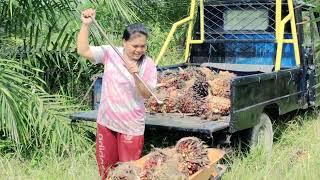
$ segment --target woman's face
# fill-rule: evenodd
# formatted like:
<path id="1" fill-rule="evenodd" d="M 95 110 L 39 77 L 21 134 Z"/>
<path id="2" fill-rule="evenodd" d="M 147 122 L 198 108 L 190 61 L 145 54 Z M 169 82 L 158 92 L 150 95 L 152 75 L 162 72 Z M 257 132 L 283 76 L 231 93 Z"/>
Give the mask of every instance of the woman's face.
<path id="1" fill-rule="evenodd" d="M 123 40 L 123 42 L 124 50 L 127 56 L 133 60 L 137 61 L 142 57 L 140 56 L 144 55 L 147 49 L 147 38 L 145 35 L 138 33 L 134 33 L 129 40 Z"/>

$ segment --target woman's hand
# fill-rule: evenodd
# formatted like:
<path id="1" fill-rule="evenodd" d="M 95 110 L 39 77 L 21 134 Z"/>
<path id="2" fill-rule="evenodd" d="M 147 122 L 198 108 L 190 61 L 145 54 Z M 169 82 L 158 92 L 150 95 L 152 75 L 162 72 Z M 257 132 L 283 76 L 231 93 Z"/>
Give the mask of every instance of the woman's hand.
<path id="1" fill-rule="evenodd" d="M 81 20 L 83 24 L 88 26 L 91 25 L 92 21 L 92 19 L 95 19 L 96 12 L 95 10 L 90 8 L 91 9 L 87 9 L 83 11 L 82 10 L 81 16 Z"/>
<path id="2" fill-rule="evenodd" d="M 139 71 L 138 67 L 136 62 L 129 62 L 125 65 L 129 72 L 132 74 L 138 73 Z"/>
<path id="3" fill-rule="evenodd" d="M 136 76 L 133 74 L 138 73 L 139 73 L 139 69 L 137 63 L 138 62 L 127 62 L 129 63 L 125 65 L 125 66 L 128 70 L 133 76 L 135 82 L 136 88 L 138 92 L 142 97 L 146 99 L 150 97 L 151 95 L 151 94 L 145 86 L 140 80 L 138 77 L 139 75 Z"/>

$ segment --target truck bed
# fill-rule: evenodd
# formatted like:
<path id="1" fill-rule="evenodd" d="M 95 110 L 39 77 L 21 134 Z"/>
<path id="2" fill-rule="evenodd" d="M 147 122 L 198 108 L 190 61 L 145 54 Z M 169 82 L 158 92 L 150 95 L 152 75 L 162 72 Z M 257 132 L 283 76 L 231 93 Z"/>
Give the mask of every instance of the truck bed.
<path id="1" fill-rule="evenodd" d="M 211 134 L 218 131 L 229 127 L 229 120 L 230 120 L 229 116 L 225 116 L 216 121 L 204 120 L 199 117 L 186 115 L 182 114 L 173 113 L 161 114 L 154 114 L 146 113 L 146 128 L 153 128 L 169 130 L 178 130 L 190 132 L 196 132 L 206 134 Z M 96 121 L 98 110 L 92 110 L 94 111 L 80 112 L 71 115 L 70 118 L 74 121 L 80 120 L 89 121 Z"/>

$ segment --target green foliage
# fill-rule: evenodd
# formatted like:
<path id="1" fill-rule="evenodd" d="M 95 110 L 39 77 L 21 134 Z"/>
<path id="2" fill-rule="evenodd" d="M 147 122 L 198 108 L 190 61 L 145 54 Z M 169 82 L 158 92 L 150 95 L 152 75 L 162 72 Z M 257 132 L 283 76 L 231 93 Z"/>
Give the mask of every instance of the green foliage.
<path id="1" fill-rule="evenodd" d="M 184 42 L 182 42 L 182 40 L 185 35 L 185 27 L 183 27 L 179 29 L 170 43 L 168 48 L 164 56 L 161 60 L 159 65 L 162 66 L 176 64 L 181 63 L 183 62 Z M 170 30 L 171 29 L 162 30 L 160 24 L 153 24 L 150 28 L 150 34 L 148 42 L 148 54 L 155 60 L 157 57 L 165 41 Z"/>
<path id="2" fill-rule="evenodd" d="M 61 0 L 43 1 L 42 0 L 36 1 L 14 0 L 4 1 L 2 0 L 0 4 L 0 8 L 2 15 L 0 18 L 0 22 L 3 22 L 0 30 L 1 35 L 18 37 L 22 38 L 26 38 L 33 33 L 33 30 L 29 31 L 29 29 L 41 29 L 45 26 L 52 25 L 56 22 L 62 17 L 69 19 L 73 9 L 77 5 L 78 1 L 76 0 L 71 0 L 65 1 Z M 30 32 L 30 34 L 27 33 Z"/>
<path id="3" fill-rule="evenodd" d="M 97 0 L 95 1 L 87 1 L 87 2 L 80 5 L 79 10 L 83 10 L 85 9 L 92 8 L 96 10 L 96 17 L 97 21 L 101 24 L 108 33 L 109 34 L 117 35 L 120 36 L 125 26 L 131 23 L 133 23 L 139 21 L 139 18 L 134 11 L 129 5 L 129 1 L 121 0 L 115 0 L 101 1 Z M 101 40 L 103 39 L 98 39 Z"/>
<path id="4" fill-rule="evenodd" d="M 73 105 L 72 101 L 58 95 L 49 95 L 42 90 L 38 84 L 41 84 L 41 80 L 34 77 L 33 71 L 36 71 L 31 67 L 21 67 L 21 65 L 15 61 L 0 59 L 0 100 L 1 104 L 0 109 L 0 131 L 4 135 L 1 137 L 6 137 L 15 144 L 14 146 L 15 150 L 26 155 L 32 154 L 34 150 L 40 150 L 44 153 L 49 153 L 62 155 L 80 151 L 84 147 L 78 146 L 88 144 L 89 140 L 84 133 L 86 129 L 81 126 L 70 126 L 70 121 L 67 116 L 78 107 Z"/>
<path id="5" fill-rule="evenodd" d="M 69 0 L 67 1 L 60 0 L 50 1 L 19 1 L 6 1 L 0 4 L 0 10 L 3 14 L 0 21 L 4 22 L 1 26 L 0 30 L 1 44 L 5 44 L 0 50 L 0 54 L 2 58 L 19 59 L 23 64 L 30 65 L 43 71 L 43 73 L 37 75 L 47 83 L 41 85 L 48 93 L 56 93 L 63 92 L 68 95 L 78 97 L 90 83 L 89 80 L 90 74 L 81 72 L 90 71 L 86 63 L 76 54 L 75 45 L 76 33 L 79 28 L 77 24 L 79 17 L 75 14 L 74 9 L 78 6 L 78 1 Z M 13 41 L 20 42 L 10 45 L 8 42 Z M 84 83 L 79 83 L 80 79 L 85 80 Z"/>
<path id="6" fill-rule="evenodd" d="M 120 0 L 105 0 L 101 1 L 97 0 L 91 0 L 84 3 L 81 7 L 81 9 L 88 8 L 93 8 L 97 9 L 97 19 L 102 22 L 107 22 L 103 25 L 113 25 L 108 27 L 116 28 L 123 27 L 129 23 L 138 22 L 143 22 L 149 24 L 160 24 L 160 26 L 164 28 L 171 27 L 173 23 L 177 21 L 186 16 L 188 11 L 189 5 L 191 1 L 179 0 L 172 1 L 172 0 L 151 1 L 149 0 L 134 1 Z M 121 33 L 122 29 L 119 29 Z"/>

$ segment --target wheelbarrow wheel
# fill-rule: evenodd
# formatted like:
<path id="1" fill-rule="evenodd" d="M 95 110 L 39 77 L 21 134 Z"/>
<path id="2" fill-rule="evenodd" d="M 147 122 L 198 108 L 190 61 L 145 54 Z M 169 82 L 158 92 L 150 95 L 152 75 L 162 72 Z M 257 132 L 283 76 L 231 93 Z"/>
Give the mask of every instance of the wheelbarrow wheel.
<path id="1" fill-rule="evenodd" d="M 249 135 L 250 141 L 249 140 L 250 150 L 252 150 L 255 148 L 260 148 L 264 149 L 267 153 L 271 153 L 272 152 L 273 140 L 273 132 L 272 123 L 269 117 L 266 113 L 262 113 L 259 120 L 258 124 L 254 126 L 251 130 L 250 137 Z"/>

